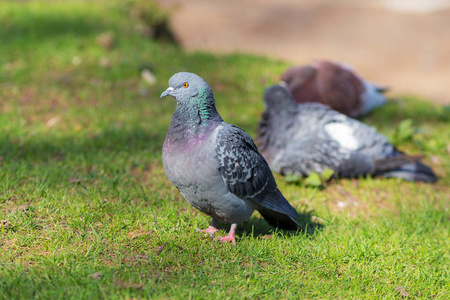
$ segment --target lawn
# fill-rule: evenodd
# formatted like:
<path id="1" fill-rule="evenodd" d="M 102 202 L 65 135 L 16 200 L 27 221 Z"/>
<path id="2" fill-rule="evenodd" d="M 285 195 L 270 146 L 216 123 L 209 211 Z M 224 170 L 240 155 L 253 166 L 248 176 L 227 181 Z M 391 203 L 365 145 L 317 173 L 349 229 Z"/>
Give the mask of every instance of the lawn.
<path id="1" fill-rule="evenodd" d="M 164 15 L 145 1 L 81 1 L 0 1 L 0 299 L 163 299 L 247 299 L 314 298 L 373 299 L 387 298 L 446 299 L 450 298 L 450 218 L 450 111 L 415 95 L 397 95 L 385 106 L 363 120 L 383 133 L 400 149 L 412 154 L 423 154 L 440 178 L 434 185 L 379 178 L 332 181 L 320 189 L 302 181 L 293 183 L 276 174 L 279 188 L 294 207 L 306 216 L 314 216 L 301 233 L 282 232 L 270 227 L 257 213 L 237 228 L 237 247 L 219 244 L 193 230 L 209 225 L 209 218 L 191 207 L 165 177 L 161 161 L 161 148 L 176 103 L 170 98 L 159 99 L 172 73 L 191 70 L 203 77 L 213 88 L 218 110 L 227 122 L 238 125 L 255 138 L 256 124 L 263 110 L 262 94 L 266 86 L 275 82 L 289 63 L 245 54 L 221 55 L 186 52 L 167 38 L 152 38 L 149 24 Z M 140 74 L 146 68 L 151 69 L 157 80 L 155 84 L 148 83 Z M 136 15 L 137 7 L 151 13 Z M 229 225 L 223 224 L 221 234 L 226 234 Z"/>

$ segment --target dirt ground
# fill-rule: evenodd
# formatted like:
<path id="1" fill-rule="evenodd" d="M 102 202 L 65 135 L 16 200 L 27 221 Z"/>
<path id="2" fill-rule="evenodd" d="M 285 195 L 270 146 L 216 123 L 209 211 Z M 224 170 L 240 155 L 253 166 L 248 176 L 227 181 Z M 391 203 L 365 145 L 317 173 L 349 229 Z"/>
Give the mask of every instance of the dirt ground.
<path id="1" fill-rule="evenodd" d="M 177 0 L 156 0 L 171 11 L 171 25 L 177 37 L 187 50 L 205 50 L 220 53 L 226 53 L 237 51 L 267 55 L 297 64 L 302 64 L 319 59 L 332 59 L 352 64 L 358 72 L 370 80 L 388 85 L 391 89 L 391 95 L 412 94 L 426 97 L 437 103 L 450 105 L 450 0 L 444 0 L 333 0 Z"/>

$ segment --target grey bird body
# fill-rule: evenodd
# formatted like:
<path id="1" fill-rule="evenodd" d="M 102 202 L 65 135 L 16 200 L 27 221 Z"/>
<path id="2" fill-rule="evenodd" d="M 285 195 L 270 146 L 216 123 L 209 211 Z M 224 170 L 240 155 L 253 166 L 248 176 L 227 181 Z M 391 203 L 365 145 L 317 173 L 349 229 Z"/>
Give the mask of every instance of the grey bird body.
<path id="1" fill-rule="evenodd" d="M 230 223 L 239 223 L 249 218 L 255 209 L 255 205 L 251 202 L 241 198 L 230 192 L 225 184 L 218 168 L 219 161 L 216 159 L 207 159 L 216 157 L 216 147 L 219 130 L 223 129 L 223 125 L 216 125 L 204 139 L 197 140 L 195 135 L 191 135 L 188 131 L 183 138 L 174 141 L 169 135 L 163 146 L 163 165 L 167 176 L 172 183 L 176 186 L 187 201 L 194 207 L 206 214 L 220 221 Z"/>
<path id="2" fill-rule="evenodd" d="M 418 158 L 407 156 L 396 150 L 394 146 L 387 142 L 386 138 L 373 128 L 317 103 L 311 103 L 295 104 L 288 90 L 281 86 L 276 85 L 266 89 L 264 98 L 266 109 L 259 124 L 257 141 L 262 153 L 269 163 L 273 171 L 285 174 L 294 174 L 300 176 L 306 176 L 313 172 L 321 173 L 328 167 L 341 177 L 355 177 L 363 175 L 382 175 L 388 177 L 400 177 L 408 180 L 434 182 L 436 178 L 431 169 L 417 161 Z"/>
<path id="3" fill-rule="evenodd" d="M 215 226 L 216 220 L 233 224 L 229 236 L 221 239 L 234 242 L 234 231 L 238 223 L 243 221 L 250 217 L 254 210 L 258 210 L 271 225 L 287 229 L 297 229 L 298 225 L 296 221 L 299 216 L 278 189 L 268 164 L 258 151 L 253 141 L 246 132 L 239 128 L 224 122 L 216 110 L 213 95 L 209 85 L 193 73 L 182 72 L 174 75 L 169 81 L 170 87 L 160 96 L 172 95 L 177 101 L 177 107 L 173 115 L 164 143 L 162 156 L 164 169 L 169 180 L 173 183 L 188 202 L 194 207 L 213 218 L 211 225 L 207 232 L 213 233 L 217 230 Z"/>

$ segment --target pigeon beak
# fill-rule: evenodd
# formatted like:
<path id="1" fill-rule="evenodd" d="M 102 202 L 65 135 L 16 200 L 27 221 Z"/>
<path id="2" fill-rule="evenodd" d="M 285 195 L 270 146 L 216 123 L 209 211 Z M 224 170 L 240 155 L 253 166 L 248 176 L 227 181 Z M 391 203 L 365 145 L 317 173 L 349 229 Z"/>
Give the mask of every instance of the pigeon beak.
<path id="1" fill-rule="evenodd" d="M 169 87 L 161 94 L 160 98 L 164 97 L 168 95 L 171 95 L 171 93 L 174 89 L 173 87 Z"/>

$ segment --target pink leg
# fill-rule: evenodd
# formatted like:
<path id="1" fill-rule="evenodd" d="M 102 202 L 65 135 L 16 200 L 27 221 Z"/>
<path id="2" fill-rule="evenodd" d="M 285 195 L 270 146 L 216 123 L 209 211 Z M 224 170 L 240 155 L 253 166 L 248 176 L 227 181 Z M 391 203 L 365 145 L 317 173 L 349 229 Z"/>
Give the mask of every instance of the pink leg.
<path id="1" fill-rule="evenodd" d="M 237 224 L 235 223 L 234 222 L 231 226 L 230 230 L 228 235 L 224 237 L 218 237 L 216 238 L 220 243 L 231 242 L 233 246 L 236 246 L 235 233 L 237 228 Z"/>
<path id="2" fill-rule="evenodd" d="M 196 229 L 196 231 L 200 232 L 204 232 L 209 234 L 212 237 L 214 237 L 215 232 L 219 231 L 218 230 L 216 227 L 216 223 L 217 221 L 213 218 L 211 221 L 210 226 L 208 228 L 204 229 Z"/>

